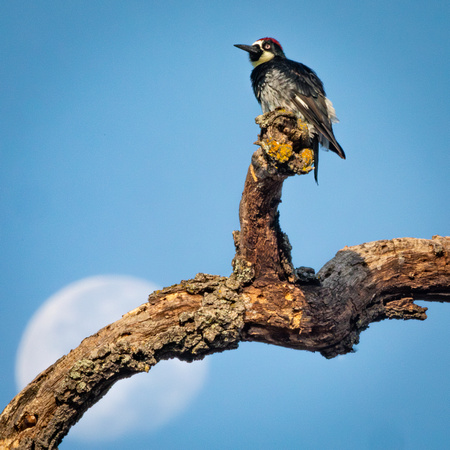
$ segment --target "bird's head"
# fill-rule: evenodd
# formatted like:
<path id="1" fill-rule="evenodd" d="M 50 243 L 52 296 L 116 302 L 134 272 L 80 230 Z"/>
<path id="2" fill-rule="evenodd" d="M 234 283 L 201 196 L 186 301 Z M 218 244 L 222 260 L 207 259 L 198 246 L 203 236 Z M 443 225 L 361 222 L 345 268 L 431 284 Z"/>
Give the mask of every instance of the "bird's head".
<path id="1" fill-rule="evenodd" d="M 261 64 L 269 61 L 275 57 L 275 56 L 279 56 L 285 58 L 285 55 L 282 48 L 280 43 L 276 39 L 267 37 L 255 41 L 252 45 L 245 45 L 237 44 L 234 46 L 248 52 L 251 64 L 255 67 Z"/>

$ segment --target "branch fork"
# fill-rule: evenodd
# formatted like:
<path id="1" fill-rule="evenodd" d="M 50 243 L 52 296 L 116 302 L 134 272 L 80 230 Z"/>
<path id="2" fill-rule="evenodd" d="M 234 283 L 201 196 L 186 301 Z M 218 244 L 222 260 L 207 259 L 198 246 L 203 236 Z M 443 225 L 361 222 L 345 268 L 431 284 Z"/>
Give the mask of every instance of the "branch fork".
<path id="1" fill-rule="evenodd" d="M 192 362 L 213 353 L 236 348 L 241 341 L 256 341 L 292 348 L 319 352 L 328 359 L 351 352 L 361 333 L 370 323 L 386 319 L 426 319 L 426 309 L 414 304 L 414 300 L 450 301 L 450 237 L 433 236 L 431 240 L 407 238 L 373 242 L 342 249 L 316 274 L 307 267 L 293 268 L 289 238 L 281 231 L 278 212 L 283 182 L 287 177 L 311 172 L 313 162 L 312 142 L 307 126 L 297 120 L 293 114 L 280 109 L 257 117 L 261 130 L 246 180 L 239 210 L 241 230 L 233 233 L 236 251 L 233 261 L 233 273 L 228 277 L 198 274 L 195 278 L 150 294 L 148 301 L 83 341 L 80 345 L 40 374 L 7 405 L 0 417 L 0 449 L 54 449 L 87 409 L 99 400 L 115 382 L 140 372 L 147 372 L 160 360 L 175 358 Z"/>

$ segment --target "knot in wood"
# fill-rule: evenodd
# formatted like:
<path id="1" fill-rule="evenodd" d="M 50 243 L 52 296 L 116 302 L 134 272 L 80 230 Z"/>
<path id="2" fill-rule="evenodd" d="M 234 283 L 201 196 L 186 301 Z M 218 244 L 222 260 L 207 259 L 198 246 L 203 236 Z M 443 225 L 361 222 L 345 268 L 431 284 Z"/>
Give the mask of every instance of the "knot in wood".
<path id="1" fill-rule="evenodd" d="M 298 119 L 294 114 L 281 108 L 280 108 L 257 117 L 255 121 L 261 128 L 261 132 L 255 144 L 260 145 L 268 166 L 266 170 L 272 174 L 277 173 L 289 176 L 308 173 L 313 169 L 314 159 L 314 153 L 312 149 L 313 143 L 307 124 Z"/>

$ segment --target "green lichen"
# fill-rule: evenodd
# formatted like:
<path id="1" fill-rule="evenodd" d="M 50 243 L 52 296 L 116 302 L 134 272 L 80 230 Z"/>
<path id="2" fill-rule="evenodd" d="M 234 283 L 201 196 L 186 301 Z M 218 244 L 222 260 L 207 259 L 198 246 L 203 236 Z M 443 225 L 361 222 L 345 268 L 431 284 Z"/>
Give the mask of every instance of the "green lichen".
<path id="1" fill-rule="evenodd" d="M 80 379 L 83 373 L 88 375 L 93 373 L 95 369 L 95 365 L 92 360 L 88 359 L 83 359 L 76 362 L 68 374 L 71 379 Z"/>

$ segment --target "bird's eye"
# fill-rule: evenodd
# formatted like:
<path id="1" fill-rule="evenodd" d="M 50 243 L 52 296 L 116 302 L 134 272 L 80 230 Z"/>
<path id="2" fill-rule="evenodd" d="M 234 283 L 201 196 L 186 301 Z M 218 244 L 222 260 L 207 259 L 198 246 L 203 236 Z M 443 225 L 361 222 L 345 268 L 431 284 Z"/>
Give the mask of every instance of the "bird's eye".
<path id="1" fill-rule="evenodd" d="M 269 43 L 265 43 L 263 46 L 264 49 L 266 50 L 270 50 L 271 46 L 271 44 Z"/>

